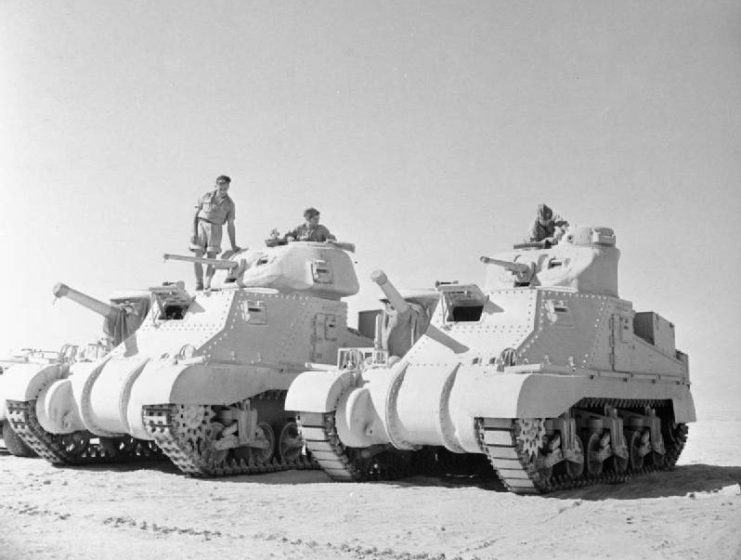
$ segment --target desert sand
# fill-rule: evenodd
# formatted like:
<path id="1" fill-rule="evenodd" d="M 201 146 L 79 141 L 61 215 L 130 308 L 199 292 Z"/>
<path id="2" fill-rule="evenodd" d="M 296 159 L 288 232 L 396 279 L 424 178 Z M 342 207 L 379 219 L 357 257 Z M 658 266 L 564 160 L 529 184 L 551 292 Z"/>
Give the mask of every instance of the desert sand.
<path id="1" fill-rule="evenodd" d="M 718 417 L 691 424 L 689 442 L 675 470 L 633 478 L 628 484 L 596 486 L 542 496 L 519 496 L 505 492 L 497 480 L 415 477 L 391 483 L 334 483 L 320 471 L 291 471 L 272 474 L 203 480 L 183 476 L 168 462 L 143 465 L 111 465 L 92 468 L 57 468 L 40 459 L 23 459 L 2 453 L 0 462 L 0 559 L 61 559 L 94 560 L 115 559 L 317 559 L 530 559 L 633 558 L 728 559 L 741 558 L 741 439 L 741 418 Z"/>

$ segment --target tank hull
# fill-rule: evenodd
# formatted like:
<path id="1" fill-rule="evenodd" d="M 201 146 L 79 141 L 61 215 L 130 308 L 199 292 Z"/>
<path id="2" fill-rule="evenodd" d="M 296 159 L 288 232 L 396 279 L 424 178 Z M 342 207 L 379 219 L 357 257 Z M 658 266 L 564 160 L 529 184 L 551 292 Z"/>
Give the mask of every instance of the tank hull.
<path id="1" fill-rule="evenodd" d="M 543 371 L 535 373 L 485 373 L 457 368 L 406 367 L 402 365 L 395 369 L 369 370 L 363 373 L 359 386 L 350 386 L 352 376 L 349 372 L 333 374 L 325 387 L 314 380 L 329 376 L 317 373 L 299 379 L 288 395 L 287 404 L 288 409 L 316 413 L 338 411 L 335 422 L 347 445 L 359 447 L 390 443 L 399 448 L 418 446 L 442 446 L 454 452 L 482 453 L 475 424 L 476 418 L 551 418 L 560 416 L 585 399 L 605 399 L 630 402 L 663 401 L 671 405 L 676 423 L 688 423 L 696 420 L 693 398 L 687 386 L 663 382 L 653 375 L 635 376 L 594 371 L 568 374 Z M 312 388 L 306 389 L 307 381 L 311 382 Z"/>

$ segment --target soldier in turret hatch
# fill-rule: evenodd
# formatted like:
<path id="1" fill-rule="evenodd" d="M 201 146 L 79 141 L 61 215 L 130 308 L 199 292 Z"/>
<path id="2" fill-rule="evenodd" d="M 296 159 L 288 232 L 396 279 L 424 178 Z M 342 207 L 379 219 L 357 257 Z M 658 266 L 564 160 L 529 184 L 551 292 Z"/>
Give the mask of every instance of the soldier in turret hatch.
<path id="1" fill-rule="evenodd" d="M 335 241 L 336 239 L 325 226 L 319 224 L 320 213 L 316 208 L 310 207 L 304 211 L 305 223 L 298 226 L 284 235 L 285 241 L 311 241 L 316 242 Z"/>
<path id="2" fill-rule="evenodd" d="M 568 222 L 559 216 L 554 214 L 551 208 L 544 204 L 539 204 L 537 211 L 537 216 L 529 233 L 529 242 L 538 242 L 543 241 L 551 245 L 557 244 L 568 226 Z"/>
<path id="3" fill-rule="evenodd" d="M 207 258 L 214 258 L 221 252 L 222 224 L 227 223 L 227 231 L 232 249 L 235 253 L 241 249 L 236 245 L 234 220 L 235 216 L 235 205 L 232 199 L 227 194 L 231 180 L 227 175 L 221 175 L 216 179 L 215 188 L 201 197 L 195 206 L 196 210 L 193 221 L 193 231 L 190 241 L 190 250 L 195 252 L 196 257 L 203 257 L 205 252 Z M 210 289 L 210 285 L 215 271 L 213 267 L 209 265 L 206 271 L 206 281 L 204 287 L 202 263 L 194 263 L 196 279 L 196 290 Z"/>

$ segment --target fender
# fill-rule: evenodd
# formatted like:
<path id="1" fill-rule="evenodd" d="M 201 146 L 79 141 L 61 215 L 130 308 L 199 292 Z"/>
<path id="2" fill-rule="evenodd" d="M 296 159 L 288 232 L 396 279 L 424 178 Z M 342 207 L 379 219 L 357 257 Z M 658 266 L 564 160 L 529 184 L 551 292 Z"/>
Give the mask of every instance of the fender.
<path id="1" fill-rule="evenodd" d="M 451 408 L 462 412 L 466 418 L 484 417 L 497 418 L 536 418 L 557 417 L 583 398 L 642 399 L 672 400 L 676 422 L 684 423 L 695 421 L 694 402 L 687 386 L 668 381 L 657 381 L 656 376 L 636 377 L 627 383 L 624 376 L 616 375 L 592 376 L 583 374 L 541 373 L 519 373 L 489 374 L 462 367 L 451 393 Z"/>
<path id="2" fill-rule="evenodd" d="M 60 364 L 47 364 L 43 365 L 30 363 L 15 364 L 0 376 L 0 420 L 4 420 L 7 416 L 5 400 L 9 400 L 25 402 L 36 399 L 42 389 L 53 382 L 66 376 L 68 372 L 67 366 Z"/>
<path id="3" fill-rule="evenodd" d="M 285 410 L 322 413 L 330 412 L 336 409 L 341 396 L 355 386 L 355 373 L 351 370 L 345 370 L 335 371 L 311 371 L 302 373 L 295 378 L 289 388 L 285 404 Z"/>

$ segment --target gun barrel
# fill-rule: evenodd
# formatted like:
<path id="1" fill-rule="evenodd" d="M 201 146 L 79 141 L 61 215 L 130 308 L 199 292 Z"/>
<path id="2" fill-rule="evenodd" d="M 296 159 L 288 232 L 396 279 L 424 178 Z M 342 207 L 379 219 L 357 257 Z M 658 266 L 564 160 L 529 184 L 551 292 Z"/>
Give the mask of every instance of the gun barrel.
<path id="1" fill-rule="evenodd" d="M 371 274 L 371 278 L 380 288 L 393 307 L 395 308 L 398 313 L 405 313 L 410 307 L 409 305 L 394 286 L 388 279 L 387 275 L 382 270 L 376 270 Z"/>
<path id="2" fill-rule="evenodd" d="M 196 257 L 183 255 L 169 254 L 165 253 L 162 257 L 166 260 L 171 260 L 188 262 L 206 264 L 218 269 L 230 269 L 238 267 L 239 263 L 235 261 L 222 259 L 214 259 L 202 257 Z"/>
<path id="3" fill-rule="evenodd" d="M 117 308 L 103 302 L 74 289 L 62 283 L 57 283 L 53 289 L 53 295 L 57 298 L 66 297 L 102 316 L 106 318 L 114 316 L 120 311 Z"/>
<path id="4" fill-rule="evenodd" d="M 524 274 L 530 271 L 530 266 L 526 264 L 510 261 L 502 260 L 484 256 L 483 255 L 480 259 L 482 263 L 489 264 L 493 264 L 504 268 L 508 270 L 517 274 Z"/>

